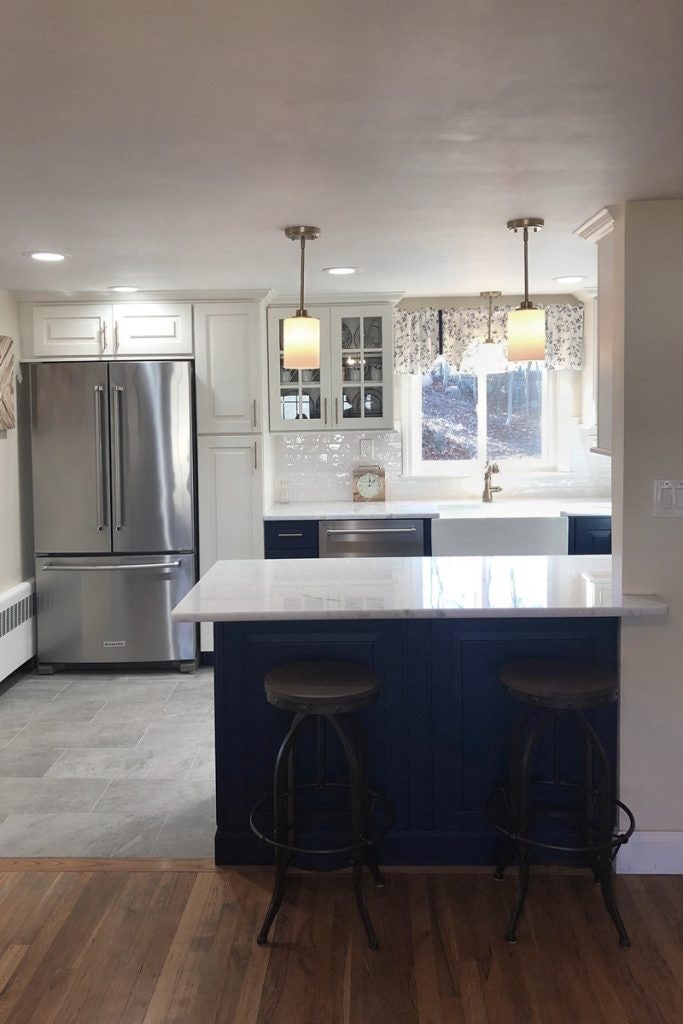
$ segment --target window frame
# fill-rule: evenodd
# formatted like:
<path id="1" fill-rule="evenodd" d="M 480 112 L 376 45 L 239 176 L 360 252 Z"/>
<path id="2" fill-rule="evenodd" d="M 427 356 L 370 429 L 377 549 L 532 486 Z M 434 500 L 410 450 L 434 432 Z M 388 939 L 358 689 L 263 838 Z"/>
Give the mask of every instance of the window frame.
<path id="1" fill-rule="evenodd" d="M 414 477 L 469 477 L 482 472 L 487 460 L 485 454 L 469 460 L 443 460 L 427 461 L 422 459 L 422 375 L 401 375 L 401 422 L 403 438 L 403 475 Z M 562 429 L 563 390 L 557 371 L 544 369 L 543 388 L 542 437 L 542 458 L 496 459 L 501 471 L 526 475 L 562 472 L 566 468 L 560 464 L 565 461 L 563 457 L 563 436 L 567 431 Z M 478 419 L 477 449 L 481 453 L 486 451 L 486 387 L 481 385 L 487 374 L 476 373 L 479 382 L 477 407 Z"/>

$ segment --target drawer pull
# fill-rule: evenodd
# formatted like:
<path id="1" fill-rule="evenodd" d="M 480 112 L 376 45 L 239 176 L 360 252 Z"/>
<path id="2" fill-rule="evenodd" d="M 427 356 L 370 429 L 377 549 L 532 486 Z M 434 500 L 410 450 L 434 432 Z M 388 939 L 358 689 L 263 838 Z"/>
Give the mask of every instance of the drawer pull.
<path id="1" fill-rule="evenodd" d="M 280 538 L 302 538 L 304 533 L 298 532 L 292 532 L 290 533 L 279 533 L 276 535 Z"/>
<path id="2" fill-rule="evenodd" d="M 415 526 L 410 528 L 366 528 L 326 529 L 327 536 L 346 534 L 352 535 L 359 534 L 417 534 Z"/>

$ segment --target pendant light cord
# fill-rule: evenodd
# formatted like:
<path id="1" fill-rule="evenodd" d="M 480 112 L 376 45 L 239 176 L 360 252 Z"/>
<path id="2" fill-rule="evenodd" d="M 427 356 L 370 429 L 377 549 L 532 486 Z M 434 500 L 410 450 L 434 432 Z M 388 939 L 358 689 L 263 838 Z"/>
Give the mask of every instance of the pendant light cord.
<path id="1" fill-rule="evenodd" d="M 528 285 L 528 230 L 525 226 L 523 230 L 524 252 L 524 308 L 529 308 Z"/>

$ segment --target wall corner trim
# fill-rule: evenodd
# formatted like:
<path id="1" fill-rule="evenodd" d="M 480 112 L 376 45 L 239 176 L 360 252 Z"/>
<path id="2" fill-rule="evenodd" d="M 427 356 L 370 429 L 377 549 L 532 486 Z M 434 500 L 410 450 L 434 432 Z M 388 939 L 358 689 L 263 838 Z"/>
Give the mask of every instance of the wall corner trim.
<path id="1" fill-rule="evenodd" d="M 648 832 L 642 831 L 635 833 L 626 845 L 620 850 L 616 862 L 617 874 L 683 874 L 683 832 Z"/>

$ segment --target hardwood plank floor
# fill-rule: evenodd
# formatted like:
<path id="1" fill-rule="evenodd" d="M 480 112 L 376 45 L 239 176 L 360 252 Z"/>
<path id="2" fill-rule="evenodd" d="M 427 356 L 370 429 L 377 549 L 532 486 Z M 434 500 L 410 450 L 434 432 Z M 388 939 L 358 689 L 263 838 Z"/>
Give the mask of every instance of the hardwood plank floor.
<path id="1" fill-rule="evenodd" d="M 268 948 L 259 948 L 253 939 L 269 899 L 271 876 L 267 869 L 215 869 L 208 861 L 22 861 L 0 861 L 0 1024 L 334 1024 L 680 1024 L 683 1020 L 683 877 L 619 877 L 616 889 L 635 945 L 622 951 L 601 904 L 599 889 L 584 874 L 536 873 L 533 878 L 517 945 L 510 945 L 501 937 L 514 893 L 514 877 L 497 884 L 487 872 L 396 870 L 388 873 L 386 889 L 367 893 L 382 947 L 374 953 L 368 949 L 355 910 L 348 875 L 294 875 Z"/>

